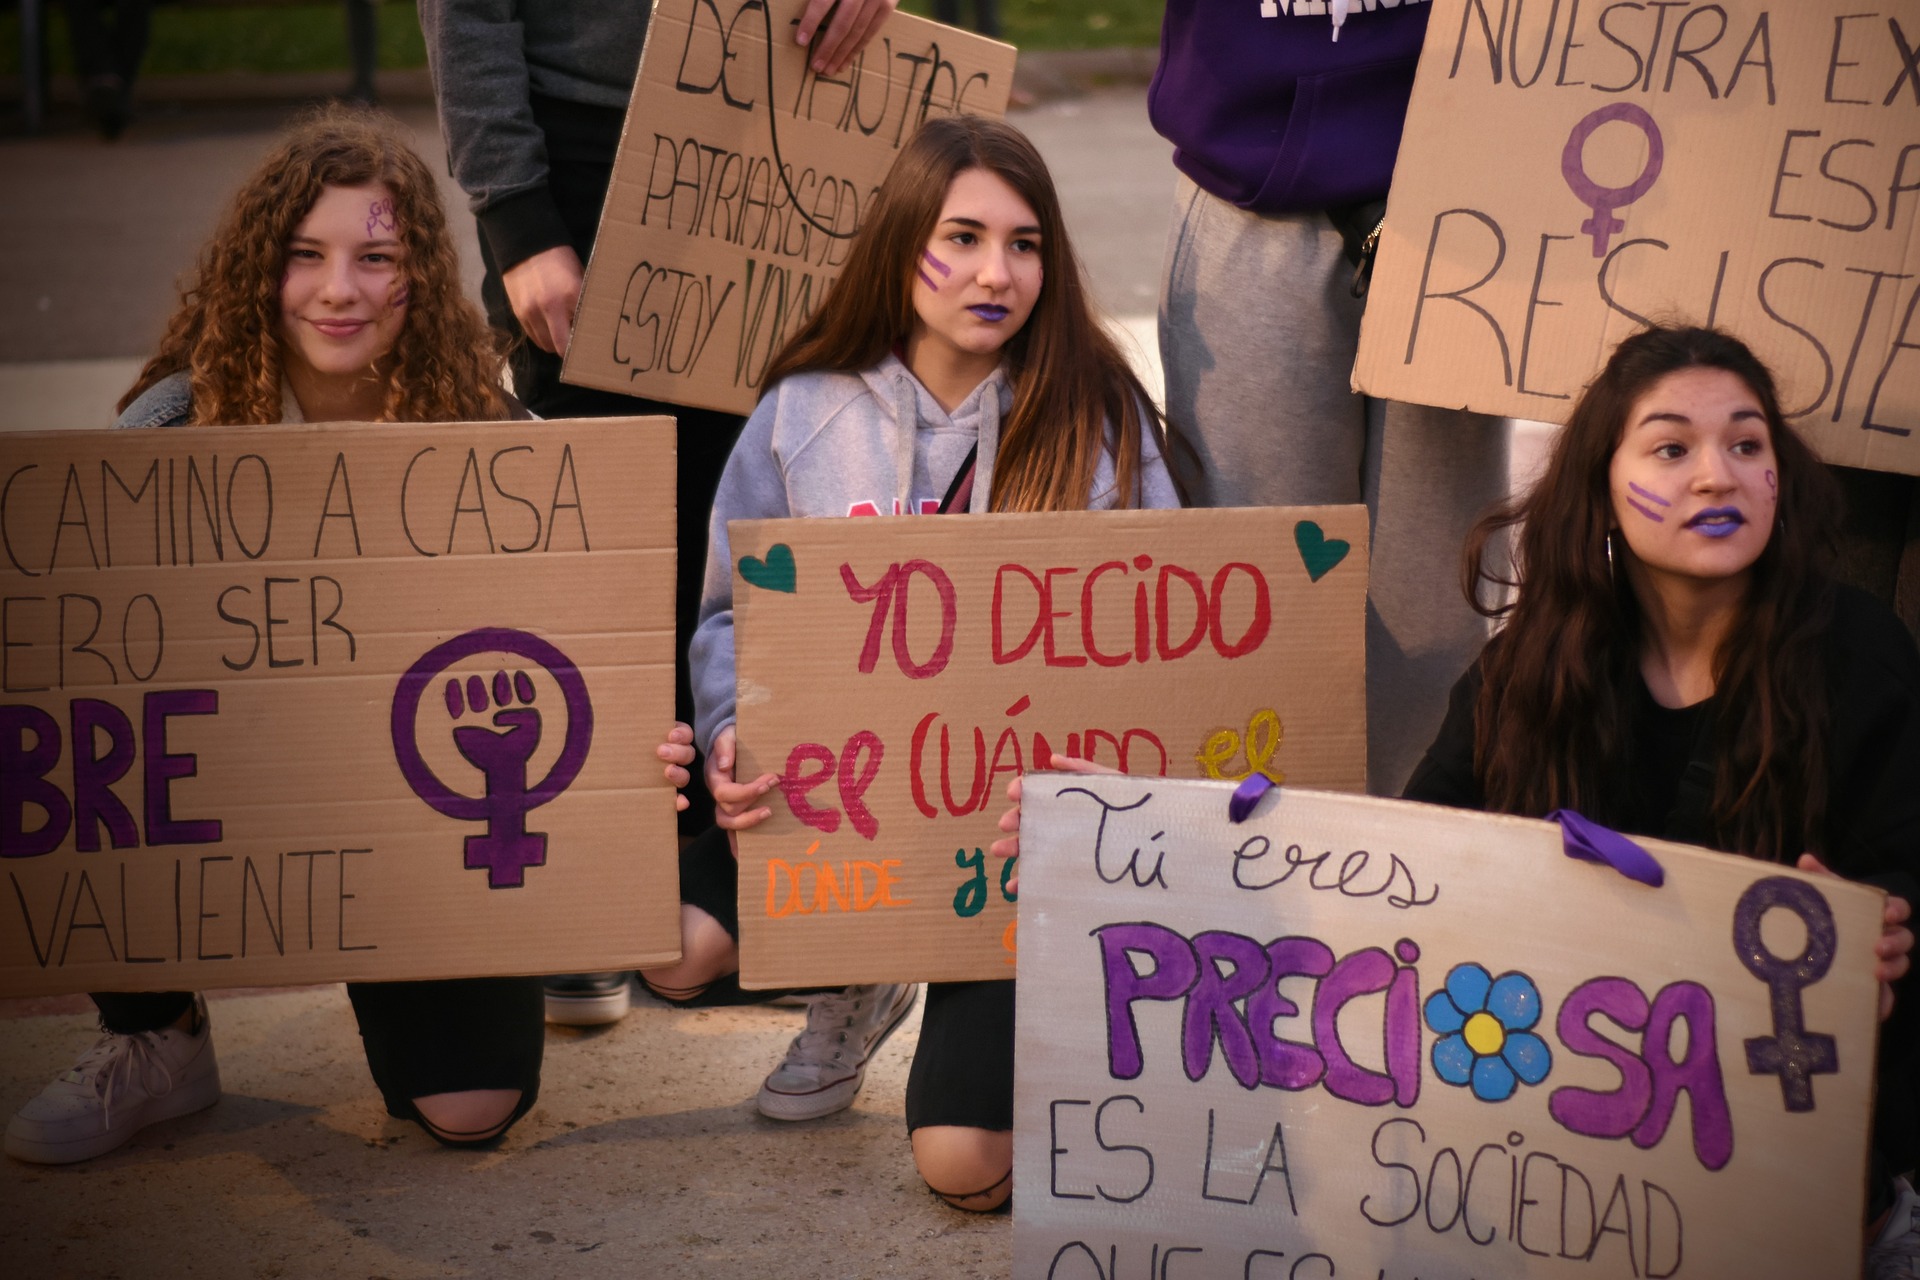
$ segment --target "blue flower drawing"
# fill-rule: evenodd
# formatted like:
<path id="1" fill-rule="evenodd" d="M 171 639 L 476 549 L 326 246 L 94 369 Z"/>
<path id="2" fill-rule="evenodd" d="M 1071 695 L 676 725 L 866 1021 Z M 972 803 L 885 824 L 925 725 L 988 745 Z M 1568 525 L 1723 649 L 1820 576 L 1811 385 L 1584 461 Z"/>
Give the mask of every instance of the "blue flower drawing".
<path id="1" fill-rule="evenodd" d="M 1509 972 L 1495 979 L 1479 964 L 1465 963 L 1452 969 L 1442 990 L 1431 995 L 1423 1007 L 1427 1023 L 1440 1037 L 1430 1054 L 1436 1074 L 1449 1085 L 1468 1087 L 1482 1101 L 1497 1102 L 1512 1097 L 1518 1082 L 1536 1086 L 1548 1076 L 1553 1060 L 1547 1043 L 1531 1030 L 1542 1017 L 1542 1001 L 1535 983 L 1523 973 Z"/>

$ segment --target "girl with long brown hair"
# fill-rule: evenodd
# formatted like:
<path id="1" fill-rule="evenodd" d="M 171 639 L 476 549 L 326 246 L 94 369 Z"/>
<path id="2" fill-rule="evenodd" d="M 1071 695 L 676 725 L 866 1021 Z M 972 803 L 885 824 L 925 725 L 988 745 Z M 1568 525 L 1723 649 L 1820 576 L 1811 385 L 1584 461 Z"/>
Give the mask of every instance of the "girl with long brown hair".
<path id="1" fill-rule="evenodd" d="M 1913 936 L 1904 926 L 1920 888 L 1920 663 L 1913 639 L 1885 606 L 1831 578 L 1831 548 L 1839 512 L 1835 481 L 1782 417 L 1772 375 L 1739 340 L 1711 329 L 1653 327 L 1625 339 L 1580 399 L 1537 485 L 1482 517 L 1467 545 L 1463 583 L 1476 608 L 1504 624 L 1453 691 L 1446 722 L 1404 791 L 1408 799 L 1538 817 L 1562 807 L 1627 833 L 1679 840 L 1880 885 L 1891 893 L 1878 950 L 1883 997 L 1872 1194 L 1874 1266 L 1910 1265 L 1920 1248 L 1920 1202 L 1901 1174 L 1920 1156 L 1920 995 L 1907 971 Z M 1489 542 L 1517 529 L 1512 581 L 1483 568 Z"/>
<path id="2" fill-rule="evenodd" d="M 460 291 L 457 257 L 432 177 L 391 117 L 331 106 L 298 123 L 243 184 L 191 276 L 159 350 L 120 403 L 119 428 L 341 420 L 458 421 L 531 416 L 499 387 L 503 364 L 489 327 Z M 444 1145 L 490 1144 L 533 1105 L 545 1034 L 540 978 L 348 984 L 372 1073 L 391 1115 L 415 1121 Z M 119 1147 L 145 1125 L 213 1105 L 221 1090 L 204 1001 L 194 993 L 96 993 L 103 1034 L 78 1062 L 25 1105 L 6 1128 L 5 1150 L 17 1158 L 40 1163 L 77 1162 Z"/>
<path id="3" fill-rule="evenodd" d="M 1179 505 L 1160 452 L 1160 419 L 1122 356 L 1094 317 L 1045 164 L 1026 137 L 1004 122 L 964 117 L 931 121 L 903 148 L 852 245 L 845 268 L 824 305 L 771 362 L 765 394 L 731 455 L 713 508 L 706 593 L 691 650 L 698 732 L 720 825 L 682 855 L 683 961 L 642 975 L 655 992 L 681 1002 L 721 998 L 737 968 L 734 868 L 726 836 L 771 816 L 763 804 L 776 779 L 735 780 L 732 574 L 727 521 L 744 518 L 1062 510 Z M 986 1211 L 1006 1202 L 1011 1175 L 1013 997 L 1011 982 L 931 985 L 906 1103 L 916 1161 L 929 1186 L 956 1206 Z M 813 999 L 807 1027 L 759 1092 L 762 1112 L 795 1121 L 828 1114 L 852 1103 L 870 1055 L 913 1006 L 914 987 L 856 987 Z"/>

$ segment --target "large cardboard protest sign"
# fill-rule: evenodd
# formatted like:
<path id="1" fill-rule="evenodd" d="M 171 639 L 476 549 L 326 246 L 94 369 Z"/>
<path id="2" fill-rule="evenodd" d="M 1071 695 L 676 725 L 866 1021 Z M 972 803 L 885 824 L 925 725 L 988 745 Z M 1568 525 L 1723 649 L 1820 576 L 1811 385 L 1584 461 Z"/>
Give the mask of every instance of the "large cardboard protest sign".
<path id="1" fill-rule="evenodd" d="M 1355 385 L 1375 395 L 1561 422 L 1613 346 L 1647 320 L 1721 325 L 1748 342 L 1780 375 L 1783 408 L 1830 462 L 1920 474 L 1920 50 L 1920 12 L 1907 0 L 1729 0 L 1644 4 L 1613 0 L 1434 0 L 1365 315 Z"/>
<path id="2" fill-rule="evenodd" d="M 7 435 L 0 482 L 0 995 L 604 970 L 669 960 L 679 953 L 673 801 L 653 752 L 673 715 L 674 437 L 670 419 L 423 425 L 324 425 Z"/>
<path id="3" fill-rule="evenodd" d="M 1561 828 L 1549 823 L 1284 788 L 1269 791 L 1243 824 L 1230 821 L 1227 784 L 1052 774 L 1027 779 L 1023 809 L 1016 1107 L 1016 1274 L 1060 1280 L 1171 1275 L 1207 1280 L 1325 1277 L 1837 1277 L 1858 1274 L 1874 1066 L 1881 891 L 1675 844 L 1642 842 L 1665 872 L 1659 888 L 1564 853 Z"/>
<path id="4" fill-rule="evenodd" d="M 903 14 L 893 15 L 840 75 L 816 75 L 792 35 L 806 0 L 657 0 L 562 375 L 569 382 L 739 413 L 752 409 L 772 355 L 822 303 L 898 150 L 928 117 L 1005 113 L 1016 52 L 1009 46 Z"/>
<path id="5" fill-rule="evenodd" d="M 1367 518 L 1360 506 L 733 522 L 740 778 L 779 775 L 770 820 L 740 838 L 741 980 L 752 987 L 1012 977 L 1016 949 L 1015 906 L 1002 863 L 989 854 L 1010 781 L 1054 751 L 1149 775 L 1242 779 L 1255 770 L 1275 780 L 1359 792 L 1365 785 L 1364 627 Z"/>

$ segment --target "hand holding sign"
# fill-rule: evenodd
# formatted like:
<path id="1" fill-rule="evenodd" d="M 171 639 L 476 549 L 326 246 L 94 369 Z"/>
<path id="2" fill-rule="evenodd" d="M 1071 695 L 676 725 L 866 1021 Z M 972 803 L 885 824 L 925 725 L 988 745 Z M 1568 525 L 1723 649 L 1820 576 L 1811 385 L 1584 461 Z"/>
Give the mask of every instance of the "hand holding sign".
<path id="1" fill-rule="evenodd" d="M 1015 778 L 1008 785 L 1007 794 L 1012 806 L 998 820 L 999 829 L 1010 834 L 1005 838 L 992 842 L 990 852 L 996 857 L 1007 859 L 1016 866 L 1021 852 L 1019 835 L 1021 818 L 1022 778 Z M 1051 771 L 1090 774 L 1111 774 L 1117 771 L 1108 766 L 1084 759 L 1054 754 L 1043 762 L 1035 761 L 1035 771 Z M 1019 877 L 1015 870 L 1006 880 L 1006 889 L 1014 895 L 1018 895 Z"/>
<path id="2" fill-rule="evenodd" d="M 831 16 L 810 61 L 811 68 L 816 74 L 838 75 L 898 6 L 898 0 L 810 0 L 797 23 L 795 42 L 803 46 L 812 41 L 822 19 Z"/>
<path id="3" fill-rule="evenodd" d="M 1906 926 L 1911 917 L 1911 906 L 1906 899 L 1889 894 L 1884 909 L 1882 934 L 1875 946 L 1875 953 L 1879 960 L 1877 976 L 1880 982 L 1880 1019 L 1885 1022 L 1894 1008 L 1895 995 L 1891 984 L 1903 978 L 1910 969 L 1910 956 L 1914 943 L 1914 934 Z M 1836 875 L 1817 856 L 1806 852 L 1796 863 L 1797 869 L 1827 876 Z"/>
<path id="4" fill-rule="evenodd" d="M 705 780 L 716 805 L 716 824 L 729 831 L 745 830 L 758 825 L 772 816 L 772 810 L 759 803 L 772 789 L 779 778 L 771 773 L 764 774 L 750 782 L 740 783 L 733 780 L 736 757 L 736 734 L 734 726 L 728 725 L 717 734 L 705 769 Z"/>

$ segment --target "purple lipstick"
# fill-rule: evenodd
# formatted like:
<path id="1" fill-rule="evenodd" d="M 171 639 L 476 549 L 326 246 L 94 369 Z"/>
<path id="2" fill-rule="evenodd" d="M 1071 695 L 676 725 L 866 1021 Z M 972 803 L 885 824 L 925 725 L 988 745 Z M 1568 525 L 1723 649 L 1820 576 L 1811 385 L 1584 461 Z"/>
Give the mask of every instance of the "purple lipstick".
<path id="1" fill-rule="evenodd" d="M 1009 309 L 1003 306 L 991 304 L 979 304 L 966 308 L 972 313 L 983 320 L 992 323 L 998 323 L 1004 320 L 1009 313 Z"/>
<path id="2" fill-rule="evenodd" d="M 1717 507 L 1703 510 L 1685 522 L 1684 527 L 1710 537 L 1720 538 L 1728 536 L 1740 529 L 1746 522 L 1744 515 L 1735 507 Z"/>

